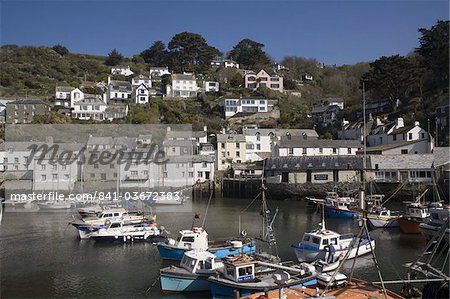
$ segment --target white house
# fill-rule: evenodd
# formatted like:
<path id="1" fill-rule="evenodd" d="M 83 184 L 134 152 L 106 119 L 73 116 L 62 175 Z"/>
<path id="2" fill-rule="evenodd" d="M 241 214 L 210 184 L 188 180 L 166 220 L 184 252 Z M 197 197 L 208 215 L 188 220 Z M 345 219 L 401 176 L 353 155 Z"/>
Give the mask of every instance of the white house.
<path id="1" fill-rule="evenodd" d="M 205 92 L 219 92 L 219 82 L 211 81 L 204 81 L 203 83 L 203 87 Z"/>
<path id="2" fill-rule="evenodd" d="M 282 137 L 281 139 L 274 148 L 274 156 L 284 157 L 285 156 L 320 156 L 343 155 L 356 155 L 357 151 L 363 146 L 358 141 L 352 140 L 331 140 L 321 139 L 311 140 L 295 137 L 290 138 L 286 137 Z"/>
<path id="3" fill-rule="evenodd" d="M 136 104 L 147 104 L 149 103 L 150 95 L 150 91 L 148 87 L 143 83 L 141 83 L 141 84 L 137 86 L 133 86 L 133 91 L 132 96 Z"/>
<path id="4" fill-rule="evenodd" d="M 150 88 L 152 87 L 152 83 L 151 78 L 147 77 L 143 75 L 139 75 L 132 78 L 132 86 L 135 87 L 142 85 L 147 86 L 145 87 Z"/>
<path id="5" fill-rule="evenodd" d="M 269 112 L 274 107 L 273 102 L 266 99 L 246 98 L 242 98 L 240 99 L 225 99 L 224 104 L 225 118 L 229 118 L 240 112 L 245 113 L 262 113 Z"/>
<path id="6" fill-rule="evenodd" d="M 367 138 L 367 144 L 369 147 L 408 141 L 416 141 L 420 140 L 430 142 L 429 153 L 432 150 L 430 137 L 427 131 L 421 128 L 419 122 L 415 121 L 414 125 L 405 126 L 404 123 L 403 118 L 397 118 L 395 122 L 380 125 L 371 130 Z"/>
<path id="7" fill-rule="evenodd" d="M 240 69 L 239 68 L 239 63 L 229 59 L 216 59 L 211 61 L 211 66 L 214 67 L 232 68 Z"/>
<path id="8" fill-rule="evenodd" d="M 169 67 L 150 67 L 150 69 L 149 74 L 151 78 L 158 78 L 164 75 L 171 75 L 171 73 L 168 68 Z"/>
<path id="9" fill-rule="evenodd" d="M 130 76 L 134 74 L 134 73 L 135 72 L 131 71 L 130 66 L 116 66 L 111 68 L 111 74 L 116 75 Z"/>
<path id="10" fill-rule="evenodd" d="M 269 73 L 262 69 L 256 74 L 253 73 L 247 74 L 244 77 L 245 88 L 247 88 L 255 90 L 260 87 L 266 87 L 272 90 L 283 92 L 283 77 L 277 76 L 278 75 L 271 76 Z"/>
<path id="11" fill-rule="evenodd" d="M 246 161 L 250 161 L 250 162 L 262 160 L 265 158 L 272 156 L 273 148 L 282 138 L 293 137 L 300 137 L 305 140 L 314 140 L 318 139 L 318 135 L 316 131 L 311 129 L 277 129 L 255 128 L 245 128 L 242 130 L 242 134 L 245 135 L 246 145 Z"/>
<path id="12" fill-rule="evenodd" d="M 72 108 L 74 103 L 84 98 L 84 94 L 80 89 L 72 87 L 58 86 L 57 85 L 55 92 L 55 105 L 62 106 L 68 108 Z"/>
<path id="13" fill-rule="evenodd" d="M 195 76 L 191 74 L 172 74 L 172 84 L 167 86 L 167 96 L 172 97 L 184 98 L 193 97 L 197 96 L 198 88 Z"/>
<path id="14" fill-rule="evenodd" d="M 72 118 L 76 118 L 82 120 L 93 120 L 102 121 L 106 119 L 106 115 L 105 112 L 107 108 L 107 104 L 106 104 L 96 96 L 90 96 L 83 99 L 74 103 L 72 114 Z"/>

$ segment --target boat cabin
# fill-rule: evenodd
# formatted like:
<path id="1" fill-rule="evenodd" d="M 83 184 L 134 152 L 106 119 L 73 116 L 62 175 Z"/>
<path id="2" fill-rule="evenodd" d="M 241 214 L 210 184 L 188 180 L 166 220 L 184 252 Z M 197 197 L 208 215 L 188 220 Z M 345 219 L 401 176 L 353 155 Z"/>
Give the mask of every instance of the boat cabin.
<path id="1" fill-rule="evenodd" d="M 385 196 L 386 195 L 378 194 L 372 194 L 366 196 L 366 201 L 368 209 L 373 209 L 382 207 L 382 202 Z"/>
<path id="2" fill-rule="evenodd" d="M 192 249 L 203 250 L 208 250 L 208 234 L 203 228 L 199 227 L 195 227 L 191 230 L 182 230 L 180 231 L 176 241 L 177 248 L 186 248 L 190 250 Z"/>
<path id="3" fill-rule="evenodd" d="M 422 205 L 418 203 L 412 203 L 409 205 L 407 210 L 408 216 L 416 218 L 424 219 L 428 217 L 429 217 L 429 212 L 427 207 Z"/>
<path id="4" fill-rule="evenodd" d="M 445 223 L 450 217 L 450 208 L 446 207 L 442 207 L 444 208 L 432 208 L 429 210 L 430 214 L 429 219 L 433 222 L 441 225 Z"/>
<path id="5" fill-rule="evenodd" d="M 210 252 L 204 251 L 199 251 L 191 250 L 193 251 L 186 252 L 183 257 L 180 263 L 180 266 L 191 273 L 196 274 L 209 274 L 213 273 L 217 269 L 223 267 L 223 263 L 219 261 L 216 261 L 216 256 Z"/>
<path id="6" fill-rule="evenodd" d="M 224 266 L 223 273 L 224 277 L 234 282 L 249 282 L 255 280 L 255 267 L 256 263 L 255 259 L 246 255 L 240 256 L 226 256 L 223 262 Z"/>
<path id="7" fill-rule="evenodd" d="M 314 231 L 310 233 L 305 233 L 303 237 L 302 244 L 305 245 L 311 246 L 320 249 L 324 249 L 326 246 L 331 245 L 338 247 L 338 246 L 340 239 L 340 235 L 332 231 L 328 230 L 324 229 L 326 230 Z"/>

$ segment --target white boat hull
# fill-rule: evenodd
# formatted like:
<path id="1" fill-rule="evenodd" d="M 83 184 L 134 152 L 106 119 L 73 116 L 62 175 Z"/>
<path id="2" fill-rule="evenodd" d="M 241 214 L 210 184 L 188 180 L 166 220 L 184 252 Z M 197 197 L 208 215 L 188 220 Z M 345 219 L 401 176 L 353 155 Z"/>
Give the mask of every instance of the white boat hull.
<path id="1" fill-rule="evenodd" d="M 295 247 L 295 252 L 297 259 L 301 262 L 312 262 L 318 260 L 325 260 L 328 252 L 324 249 L 320 250 L 311 246 L 304 247 L 300 246 Z M 356 257 L 357 252 L 358 250 L 358 256 L 361 256 L 371 252 L 371 246 L 367 240 L 363 240 L 364 243 L 359 246 L 359 251 L 357 247 L 353 248 L 350 252 L 348 259 L 352 259 Z M 341 249 L 336 248 L 334 255 L 343 258 L 347 253 L 349 246 Z M 375 249 L 375 241 L 371 239 L 372 248 Z M 358 243 L 358 241 L 355 242 Z"/>

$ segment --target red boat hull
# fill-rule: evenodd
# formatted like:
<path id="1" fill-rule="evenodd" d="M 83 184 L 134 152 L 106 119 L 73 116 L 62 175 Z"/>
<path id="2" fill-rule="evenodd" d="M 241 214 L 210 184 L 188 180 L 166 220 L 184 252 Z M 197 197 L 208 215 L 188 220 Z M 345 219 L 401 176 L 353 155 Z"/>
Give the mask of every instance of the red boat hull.
<path id="1" fill-rule="evenodd" d="M 401 218 L 397 219 L 398 223 L 399 223 L 400 229 L 403 233 L 410 234 L 421 234 L 420 225 L 421 222 L 417 220 L 409 218 Z"/>

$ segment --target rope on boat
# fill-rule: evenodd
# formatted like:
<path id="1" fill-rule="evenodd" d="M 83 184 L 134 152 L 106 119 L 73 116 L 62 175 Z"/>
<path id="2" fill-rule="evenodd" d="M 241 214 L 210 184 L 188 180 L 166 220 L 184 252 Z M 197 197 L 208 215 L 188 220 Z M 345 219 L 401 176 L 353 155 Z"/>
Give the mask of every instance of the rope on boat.
<path id="1" fill-rule="evenodd" d="M 154 281 L 146 291 L 145 294 L 147 295 L 148 293 L 155 285 L 159 280 L 161 276 L 160 274 L 159 274 Z"/>
<path id="2" fill-rule="evenodd" d="M 205 227 L 204 226 L 206 219 L 209 208 L 212 200 L 213 192 L 210 192 L 210 197 L 209 197 L 207 206 L 205 212 L 202 223 L 201 227 Z"/>

